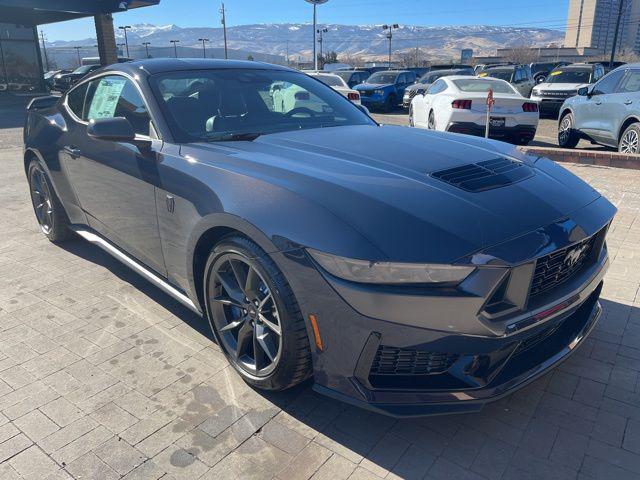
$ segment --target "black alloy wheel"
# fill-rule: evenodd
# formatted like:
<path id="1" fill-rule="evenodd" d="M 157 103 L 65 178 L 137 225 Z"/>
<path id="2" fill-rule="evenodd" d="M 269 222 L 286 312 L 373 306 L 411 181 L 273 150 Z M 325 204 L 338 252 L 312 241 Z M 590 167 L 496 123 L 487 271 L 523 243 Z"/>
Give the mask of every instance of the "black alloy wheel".
<path id="1" fill-rule="evenodd" d="M 28 176 L 31 200 L 40 229 L 47 236 L 49 240 L 56 243 L 61 242 L 69 238 L 72 233 L 69 227 L 69 221 L 62 205 L 57 196 L 43 167 L 38 160 L 34 159 L 30 163 L 28 169 Z"/>
<path id="2" fill-rule="evenodd" d="M 216 245 L 208 261 L 205 291 L 207 298 L 207 313 L 217 341 L 230 362 L 246 381 L 260 388 L 271 390 L 281 390 L 296 384 L 308 377 L 311 371 L 310 349 L 305 324 L 294 297 L 284 277 L 272 261 L 256 244 L 242 237 L 230 237 Z"/>

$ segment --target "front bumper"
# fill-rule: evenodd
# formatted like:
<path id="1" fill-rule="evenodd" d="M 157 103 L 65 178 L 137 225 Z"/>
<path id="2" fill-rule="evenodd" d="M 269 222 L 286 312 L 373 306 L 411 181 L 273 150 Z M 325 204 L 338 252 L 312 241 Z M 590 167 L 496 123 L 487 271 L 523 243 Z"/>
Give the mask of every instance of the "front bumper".
<path id="1" fill-rule="evenodd" d="M 321 270 L 301 248 L 271 254 L 291 285 L 305 319 L 315 315 L 323 347 L 312 349 L 315 390 L 346 402 L 393 416 L 415 416 L 476 411 L 483 405 L 527 384 L 571 354 L 591 330 L 599 315 L 598 299 L 609 260 L 604 238 L 616 208 L 601 197 L 568 218 L 477 253 L 460 262 L 478 265 L 478 269 L 457 287 L 446 289 L 413 288 L 360 285 L 338 279 Z M 542 293 L 530 294 L 538 260 L 564 248 L 571 252 L 579 243 L 598 238 L 593 254 L 570 278 Z M 501 308 L 491 308 L 503 279 L 510 285 L 499 295 L 510 300 Z M 310 342 L 314 346 L 314 328 L 308 320 L 307 329 Z M 518 304 L 518 291 L 523 293 Z"/>
<path id="2" fill-rule="evenodd" d="M 490 127 L 489 133 L 489 137 L 493 139 L 499 139 L 522 138 L 532 140 L 535 136 L 537 127 L 533 125 L 527 125 L 519 124 L 514 126 L 494 127 Z M 485 125 L 481 125 L 474 122 L 451 122 L 447 128 L 448 132 L 479 136 L 485 136 Z"/>

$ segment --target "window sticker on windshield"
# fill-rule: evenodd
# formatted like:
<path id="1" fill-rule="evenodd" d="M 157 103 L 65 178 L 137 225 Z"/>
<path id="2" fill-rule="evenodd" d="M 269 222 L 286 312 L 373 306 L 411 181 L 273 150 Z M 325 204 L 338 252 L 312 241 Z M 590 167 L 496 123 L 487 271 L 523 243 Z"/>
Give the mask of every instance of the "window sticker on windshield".
<path id="1" fill-rule="evenodd" d="M 550 73 L 550 76 L 557 76 L 563 73 L 563 71 L 554 71 Z"/>
<path id="2" fill-rule="evenodd" d="M 482 72 L 477 76 L 482 77 L 487 77 L 488 75 L 488 73 L 486 72 Z"/>
<path id="3" fill-rule="evenodd" d="M 114 116 L 115 110 L 126 82 L 125 78 L 113 78 L 109 79 L 102 79 L 97 87 L 89 109 L 88 119 L 111 118 Z"/>

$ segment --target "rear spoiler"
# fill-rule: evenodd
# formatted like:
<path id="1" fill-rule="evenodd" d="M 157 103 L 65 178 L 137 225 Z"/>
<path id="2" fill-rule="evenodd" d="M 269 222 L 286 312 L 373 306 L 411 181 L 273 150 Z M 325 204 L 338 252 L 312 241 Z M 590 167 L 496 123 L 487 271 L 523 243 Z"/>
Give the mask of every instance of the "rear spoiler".
<path id="1" fill-rule="evenodd" d="M 37 97 L 30 101 L 27 107 L 27 111 L 35 111 L 51 107 L 57 103 L 61 97 L 52 95 L 47 96 Z"/>

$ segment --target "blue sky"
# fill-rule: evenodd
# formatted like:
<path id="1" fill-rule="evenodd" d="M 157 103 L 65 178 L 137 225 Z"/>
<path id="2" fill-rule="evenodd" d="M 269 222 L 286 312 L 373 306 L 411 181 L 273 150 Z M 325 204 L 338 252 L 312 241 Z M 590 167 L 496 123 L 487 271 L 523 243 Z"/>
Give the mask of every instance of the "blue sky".
<path id="1" fill-rule="evenodd" d="M 349 24 L 377 24 L 393 22 L 418 25 L 466 25 L 477 24 L 556 28 L 562 30 L 566 21 L 569 0 L 333 0 L 318 9 L 319 22 Z M 219 0 L 161 0 L 159 6 L 143 8 L 114 15 L 114 25 L 140 23 L 150 23 L 158 25 L 175 24 L 182 27 L 197 26 L 219 26 Z M 301 0 L 225 0 L 228 26 L 257 23 L 310 22 L 312 6 Z M 44 31 L 49 41 L 58 40 L 82 39 L 95 35 L 92 18 L 45 26 Z"/>

